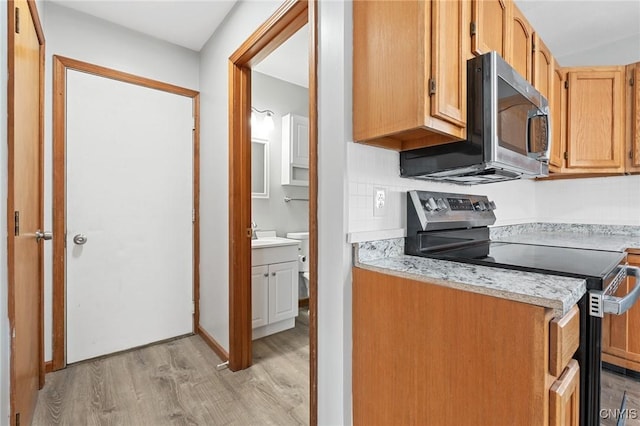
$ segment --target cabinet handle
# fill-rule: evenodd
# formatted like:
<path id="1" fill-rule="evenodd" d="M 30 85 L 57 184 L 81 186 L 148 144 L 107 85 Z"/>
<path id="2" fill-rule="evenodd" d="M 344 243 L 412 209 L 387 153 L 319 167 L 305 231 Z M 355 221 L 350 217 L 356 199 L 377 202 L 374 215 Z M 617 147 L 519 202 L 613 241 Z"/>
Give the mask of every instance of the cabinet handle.
<path id="1" fill-rule="evenodd" d="M 271 276 L 272 274 L 272 276 L 276 276 L 276 272 L 272 272 Z"/>
<path id="2" fill-rule="evenodd" d="M 264 277 L 268 277 L 269 274 L 268 273 L 264 273 Z"/>

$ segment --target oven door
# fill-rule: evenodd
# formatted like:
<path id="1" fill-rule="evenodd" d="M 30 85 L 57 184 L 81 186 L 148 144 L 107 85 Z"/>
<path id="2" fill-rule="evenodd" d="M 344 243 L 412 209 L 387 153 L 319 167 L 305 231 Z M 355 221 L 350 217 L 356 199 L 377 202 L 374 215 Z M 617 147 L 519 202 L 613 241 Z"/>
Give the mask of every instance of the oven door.
<path id="1" fill-rule="evenodd" d="M 606 363 L 606 358 L 602 363 L 600 379 L 600 407 L 598 413 L 598 421 L 592 424 L 619 426 L 640 423 L 640 408 L 637 397 L 640 392 L 640 373 L 626 368 L 623 362 L 615 362 L 621 366 Z M 637 281 L 640 276 L 640 268 L 625 266 L 620 269 L 625 276 L 621 279 L 616 278 L 601 294 L 603 310 L 601 348 L 607 354 L 618 354 L 626 350 L 626 332 L 635 330 L 628 330 L 626 322 L 629 309 L 633 308 L 640 295 L 640 286 Z M 595 300 L 600 298 L 596 293 Z M 632 313 L 636 310 L 640 309 L 636 307 Z M 592 297 L 590 291 L 590 301 Z"/>

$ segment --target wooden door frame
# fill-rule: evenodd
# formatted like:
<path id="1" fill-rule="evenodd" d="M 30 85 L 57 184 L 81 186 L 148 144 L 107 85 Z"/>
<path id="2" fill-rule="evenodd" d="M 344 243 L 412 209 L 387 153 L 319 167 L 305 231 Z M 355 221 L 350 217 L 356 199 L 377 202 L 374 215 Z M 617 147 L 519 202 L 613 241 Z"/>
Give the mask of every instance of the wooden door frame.
<path id="1" fill-rule="evenodd" d="M 193 224 L 193 298 L 195 305 L 195 312 L 193 316 L 193 332 L 199 329 L 199 244 L 200 240 L 199 229 L 199 201 L 200 165 L 199 156 L 200 134 L 200 109 L 199 92 L 189 89 L 65 57 L 54 55 L 53 62 L 53 234 L 58 237 L 53 239 L 53 282 L 52 293 L 53 315 L 52 327 L 53 331 L 52 371 L 58 370 L 66 367 L 66 253 L 65 245 L 66 221 L 66 127 L 66 71 L 69 69 L 187 97 L 192 98 L 194 119 L 193 142 L 193 208 L 195 213 Z"/>
<path id="2" fill-rule="evenodd" d="M 15 142 L 15 100 L 17 95 L 15 91 L 15 4 L 14 0 L 8 0 L 7 5 L 7 16 L 8 22 L 7 31 L 8 67 L 7 103 L 7 131 L 8 157 L 7 166 L 8 175 L 7 190 L 7 236 L 8 316 L 11 331 L 15 329 L 15 271 L 14 264 L 15 254 L 14 239 L 9 237 L 14 234 L 14 164 L 13 159 Z M 39 217 L 40 229 L 44 229 L 44 175 L 43 171 L 44 161 L 44 89 L 45 39 L 35 0 L 27 0 L 30 15 L 34 25 L 39 44 L 39 125 L 39 174 L 38 183 L 40 187 L 39 192 Z M 44 252 L 43 244 L 39 244 L 39 276 L 38 309 L 39 371 L 39 387 L 43 388 L 45 379 L 44 348 Z M 16 411 L 15 402 L 16 382 L 14 340 L 10 336 L 10 418 L 14 420 Z"/>
<path id="3" fill-rule="evenodd" d="M 287 0 L 229 57 L 229 302 L 229 368 L 234 371 L 248 368 L 252 361 L 251 294 L 251 178 L 251 133 L 250 129 L 251 87 L 251 67 L 271 53 L 305 24 L 309 23 L 309 229 L 310 236 L 309 245 L 310 270 L 309 293 L 310 389 L 310 425 L 316 425 L 317 419 L 317 185 L 317 0 Z"/>

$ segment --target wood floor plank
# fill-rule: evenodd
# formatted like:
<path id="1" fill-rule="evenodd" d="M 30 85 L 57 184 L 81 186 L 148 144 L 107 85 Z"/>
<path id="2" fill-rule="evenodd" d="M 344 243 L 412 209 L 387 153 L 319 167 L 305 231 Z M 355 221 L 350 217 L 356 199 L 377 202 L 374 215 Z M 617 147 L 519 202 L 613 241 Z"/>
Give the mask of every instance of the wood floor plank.
<path id="1" fill-rule="evenodd" d="M 33 422 L 33 426 L 48 425 L 133 425 L 138 426 L 185 425 L 306 425 L 309 420 L 309 366 L 308 317 L 304 313 L 298 317 L 295 328 L 254 341 L 254 365 L 250 368 L 236 373 L 226 370 L 217 371 L 216 367 L 221 361 L 199 336 L 191 336 L 73 365 L 63 370 L 48 374 L 45 387 L 40 393 Z"/>

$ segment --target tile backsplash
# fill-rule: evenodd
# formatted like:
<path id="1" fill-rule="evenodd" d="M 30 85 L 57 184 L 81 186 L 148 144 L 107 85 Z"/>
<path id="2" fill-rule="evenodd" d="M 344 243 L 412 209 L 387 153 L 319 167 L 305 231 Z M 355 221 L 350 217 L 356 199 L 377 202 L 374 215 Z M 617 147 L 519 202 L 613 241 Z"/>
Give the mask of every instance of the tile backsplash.
<path id="1" fill-rule="evenodd" d="M 448 184 L 403 178 L 399 177 L 399 154 L 393 151 L 355 143 L 347 143 L 348 168 L 349 232 L 371 231 L 406 228 L 406 191 L 416 189 L 458 193 L 485 194 L 498 205 L 496 226 L 532 222 L 588 223 L 620 225 L 640 225 L 640 176 L 627 176 L 545 181 L 521 180 L 473 186 Z M 374 216 L 374 188 L 384 188 L 386 192 L 386 210 L 384 216 Z"/>

